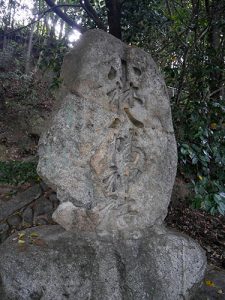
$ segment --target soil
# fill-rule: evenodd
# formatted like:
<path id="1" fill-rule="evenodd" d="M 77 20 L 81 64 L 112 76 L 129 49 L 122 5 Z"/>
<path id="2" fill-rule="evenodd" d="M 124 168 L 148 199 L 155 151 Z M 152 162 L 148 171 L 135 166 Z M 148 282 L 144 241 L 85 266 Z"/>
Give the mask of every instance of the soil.
<path id="1" fill-rule="evenodd" d="M 183 202 L 177 203 L 171 203 L 166 220 L 167 226 L 185 233 L 194 239 L 198 241 L 201 246 L 205 249 L 207 256 L 208 262 L 214 265 L 225 269 L 225 216 L 219 215 L 214 216 L 204 211 L 197 210 L 190 207 L 187 202 Z"/>

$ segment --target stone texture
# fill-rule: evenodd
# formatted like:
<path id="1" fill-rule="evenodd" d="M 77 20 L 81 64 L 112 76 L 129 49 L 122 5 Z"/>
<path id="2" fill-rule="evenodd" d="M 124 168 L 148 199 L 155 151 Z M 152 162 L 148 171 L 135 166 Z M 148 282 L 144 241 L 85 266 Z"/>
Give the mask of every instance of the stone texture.
<path id="1" fill-rule="evenodd" d="M 31 188 L 13 197 L 11 200 L 1 204 L 0 207 L 0 222 L 5 220 L 7 217 L 24 207 L 29 204 L 36 199 L 40 197 L 41 193 L 41 189 L 39 185 L 37 184 Z"/>
<path id="2" fill-rule="evenodd" d="M 28 207 L 24 210 L 23 215 L 23 222 L 26 224 L 32 224 L 33 222 L 33 211 L 31 207 Z"/>
<path id="3" fill-rule="evenodd" d="M 74 230 L 81 227 L 78 223 L 79 209 L 82 216 L 85 209 L 87 216 L 87 223 L 89 223 L 89 211 L 95 220 L 96 230 L 105 234 L 109 232 L 115 233 L 121 230 L 138 230 L 150 226 L 162 224 L 166 215 L 176 171 L 177 155 L 169 101 L 165 85 L 151 56 L 138 48 L 128 46 L 112 36 L 98 30 L 94 30 L 84 34 L 77 45 L 65 58 L 62 69 L 63 85 L 59 107 L 49 128 L 40 140 L 38 172 L 57 192 L 57 196 L 61 202 L 69 201 L 76 207 L 73 224 Z"/>
<path id="4" fill-rule="evenodd" d="M 41 215 L 50 214 L 48 213 L 52 214 L 53 210 L 53 206 L 52 203 L 43 196 L 42 196 L 35 202 L 34 209 L 34 217 L 36 217 Z"/>
<path id="5" fill-rule="evenodd" d="M 14 228 L 22 223 L 22 218 L 20 214 L 16 213 L 17 214 L 11 215 L 11 216 L 7 218 L 7 221 L 10 226 L 14 227 Z"/>
<path id="6" fill-rule="evenodd" d="M 52 203 L 54 209 L 56 209 L 59 205 L 59 201 L 57 197 L 56 193 L 52 192 L 49 196 L 49 199 Z"/>
<path id="7" fill-rule="evenodd" d="M 3 223 L 1 224 L 0 225 L 0 243 L 2 243 L 8 236 L 9 227 L 8 224 Z"/>
<path id="8" fill-rule="evenodd" d="M 59 204 L 59 200 L 57 198 L 55 193 L 45 184 L 44 185 L 41 181 L 40 185 L 36 185 L 27 189 L 26 191 L 21 192 L 17 192 L 16 196 L 11 196 L 11 199 L 7 194 L 7 202 L 4 198 L 4 194 L 8 192 L 12 192 L 12 187 L 6 188 L 1 189 L 3 194 L 2 201 L 0 201 L 0 208 L 4 209 L 4 211 L 0 211 L 0 215 L 4 216 L 3 222 L 0 225 L 0 244 L 11 234 L 16 230 L 20 230 L 36 225 L 50 224 L 54 224 L 52 218 L 52 214 Z M 15 195 L 15 190 L 13 192 Z"/>
<path id="9" fill-rule="evenodd" d="M 207 267 L 207 271 L 205 275 L 205 279 L 204 282 L 201 286 L 196 292 L 191 299 L 192 300 L 224 300 L 225 298 L 225 270 L 219 268 L 215 266 L 210 265 Z"/>
<path id="10" fill-rule="evenodd" d="M 43 226 L 35 229 L 39 242 L 29 243 L 30 229 L 25 231 L 25 244 L 21 247 L 13 235 L 0 248 L 1 257 L 0 264 L 0 298 L 4 300 L 8 299 L 19 300 L 39 299 L 48 300 L 76 299 L 83 300 L 89 299 L 96 300 L 142 300 L 172 300 L 187 299 L 191 294 L 192 285 L 202 280 L 206 261 L 202 259 L 202 251 L 198 245 L 188 238 L 168 231 L 163 228 L 152 231 L 146 231 L 143 237 L 133 236 L 129 238 L 108 236 L 101 240 L 94 234 L 72 234 L 56 226 Z"/>

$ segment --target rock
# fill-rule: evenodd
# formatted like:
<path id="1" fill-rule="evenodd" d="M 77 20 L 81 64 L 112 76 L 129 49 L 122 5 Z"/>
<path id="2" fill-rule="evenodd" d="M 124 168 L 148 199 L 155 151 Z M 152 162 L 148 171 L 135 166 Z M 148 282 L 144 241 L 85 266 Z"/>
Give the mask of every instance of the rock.
<path id="1" fill-rule="evenodd" d="M 41 193 L 41 189 L 39 185 L 38 184 L 15 196 L 7 202 L 3 203 L 0 204 L 0 222 L 4 220 L 15 212 L 26 206 L 32 202 L 36 199 L 40 197 Z"/>
<path id="2" fill-rule="evenodd" d="M 54 193 L 52 193 L 49 195 L 49 199 L 52 203 L 55 210 L 59 205 L 59 201 L 57 197 L 56 193 L 52 192 Z"/>
<path id="3" fill-rule="evenodd" d="M 35 217 L 33 222 L 34 224 L 34 225 L 38 226 L 43 225 L 47 225 L 49 222 L 48 218 L 45 217 L 45 219 L 42 215 L 42 217 Z"/>
<path id="4" fill-rule="evenodd" d="M 19 213 L 15 213 L 17 214 L 12 215 L 7 218 L 7 221 L 9 225 L 15 228 L 16 227 L 22 223 L 22 218 L 20 214 Z"/>
<path id="5" fill-rule="evenodd" d="M 7 223 L 4 223 L 0 224 L 0 243 L 2 243 L 8 236 L 9 231 L 9 227 Z"/>
<path id="6" fill-rule="evenodd" d="M 40 186 L 43 191 L 44 192 L 48 190 L 49 188 L 47 184 L 42 181 L 41 180 Z"/>
<path id="7" fill-rule="evenodd" d="M 87 210 L 95 220 L 96 230 L 105 234 L 109 233 L 116 234 L 120 231 L 137 230 L 150 226 L 162 224 L 166 215 L 176 172 L 177 156 L 176 144 L 173 130 L 170 106 L 165 84 L 151 56 L 140 49 L 126 45 L 114 37 L 102 31 L 93 30 L 84 34 L 75 47 L 65 58 L 62 69 L 63 86 L 61 94 L 65 96 L 61 101 L 49 128 L 41 138 L 39 144 L 39 157 L 38 172 L 45 182 L 57 191 L 57 196 L 61 202 L 70 202 L 77 208 L 74 212 L 73 230 L 85 227 L 77 222 L 77 212 Z M 63 224 L 64 220 L 58 220 L 59 224 Z"/>
<path id="8" fill-rule="evenodd" d="M 206 272 L 204 281 L 200 288 L 198 289 L 191 299 L 192 300 L 224 300 L 225 298 L 225 270 L 212 265 L 209 265 Z"/>
<path id="9" fill-rule="evenodd" d="M 24 210 L 23 215 L 23 223 L 32 225 L 33 223 L 33 211 L 31 207 L 28 207 Z"/>
<path id="10" fill-rule="evenodd" d="M 186 299 L 191 293 L 191 289 L 193 284 L 202 280 L 206 261 L 202 261 L 202 250 L 198 245 L 188 238 L 163 229 L 156 231 L 146 231 L 143 236 L 126 239 L 122 236 L 114 238 L 110 236 L 101 239 L 92 233 L 86 235 L 72 234 L 57 226 L 42 226 L 35 229 L 37 237 L 33 243 L 29 243 L 29 237 L 34 229 L 26 229 L 25 234 L 25 244 L 20 246 L 12 235 L 0 248 L 1 257 L 0 264 L 0 280 L 2 284 L 2 294 L 6 295 L 0 300 L 13 299 L 27 300 L 41 298 L 47 300 L 75 299 L 84 300 L 88 299 L 99 300 L 113 299 L 118 300 L 126 299 L 133 300 L 173 300 Z M 40 297 L 34 298 L 33 294 Z"/>
<path id="11" fill-rule="evenodd" d="M 47 215 L 47 214 L 51 215 L 53 211 L 53 206 L 51 202 L 43 196 L 36 200 L 34 208 L 34 217 L 36 217 L 42 215 Z"/>
<path id="12" fill-rule="evenodd" d="M 61 224 L 61 226 L 67 230 L 72 230 L 75 226 L 78 230 L 83 231 L 95 231 L 96 223 L 97 222 L 95 214 L 92 211 L 88 212 L 84 209 L 79 209 L 72 204 L 72 203 L 68 201 L 61 204 L 55 212 L 54 212 L 52 217 L 55 222 Z"/>
<path id="13" fill-rule="evenodd" d="M 35 228 L 36 235 L 31 236 L 32 229 L 24 232 L 22 244 L 13 235 L 0 246 L 0 291 L 1 299 L 28 299 L 59 300 L 63 299 L 96 300 L 177 300 L 190 298 L 203 278 L 206 265 L 206 258 L 204 252 L 196 242 L 186 236 L 165 229 L 163 224 L 167 211 L 176 172 L 177 154 L 169 101 L 165 85 L 151 56 L 140 49 L 126 45 L 114 37 L 100 30 L 93 30 L 84 34 L 73 50 L 65 58 L 62 69 L 63 84 L 60 94 L 61 100 L 48 128 L 40 139 L 38 171 L 47 185 L 56 191 L 60 204 L 53 215 L 54 220 L 64 227 L 66 231 L 58 226 L 43 226 Z M 53 206 L 46 191 L 45 195 L 36 200 L 34 207 L 34 223 L 43 223 Z"/>
<path id="14" fill-rule="evenodd" d="M 33 115 L 29 117 L 28 122 L 29 130 L 30 134 L 34 134 L 39 135 L 44 131 L 45 127 L 46 120 L 46 116 L 42 116 L 41 117 L 40 112 L 33 110 Z"/>

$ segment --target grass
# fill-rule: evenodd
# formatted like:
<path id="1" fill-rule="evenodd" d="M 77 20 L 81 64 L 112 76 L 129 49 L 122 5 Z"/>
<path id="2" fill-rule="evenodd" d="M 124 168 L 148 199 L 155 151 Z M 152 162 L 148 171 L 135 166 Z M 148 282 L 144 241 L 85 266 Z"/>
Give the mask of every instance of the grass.
<path id="1" fill-rule="evenodd" d="M 3 184 L 9 184 L 18 185 L 27 182 L 38 182 L 40 179 L 36 171 L 37 166 L 37 162 L 33 162 L 15 161 L 0 161 L 0 183 Z"/>

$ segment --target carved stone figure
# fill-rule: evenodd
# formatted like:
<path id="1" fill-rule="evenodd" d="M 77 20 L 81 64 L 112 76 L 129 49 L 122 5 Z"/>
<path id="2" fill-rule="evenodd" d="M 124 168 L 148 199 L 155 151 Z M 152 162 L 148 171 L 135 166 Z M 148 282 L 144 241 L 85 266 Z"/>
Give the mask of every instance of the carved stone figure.
<path id="1" fill-rule="evenodd" d="M 63 202 L 72 202 L 74 214 L 67 215 L 61 205 L 54 215 L 55 220 L 65 228 L 77 230 L 80 226 L 78 219 L 82 215 L 82 227 L 84 231 L 86 217 L 87 229 L 97 230 L 106 233 L 129 229 L 131 231 L 162 223 L 166 215 L 176 171 L 177 155 L 169 102 L 164 81 L 159 74 L 154 62 L 150 55 L 139 49 L 128 46 L 111 36 L 99 31 L 93 31 L 84 35 L 75 48 L 66 56 L 62 69 L 63 89 L 59 108 L 50 127 L 40 141 L 40 158 L 38 168 L 39 173 L 52 187 L 57 189 L 58 198 Z M 87 224 L 93 223 L 91 227 Z"/>

